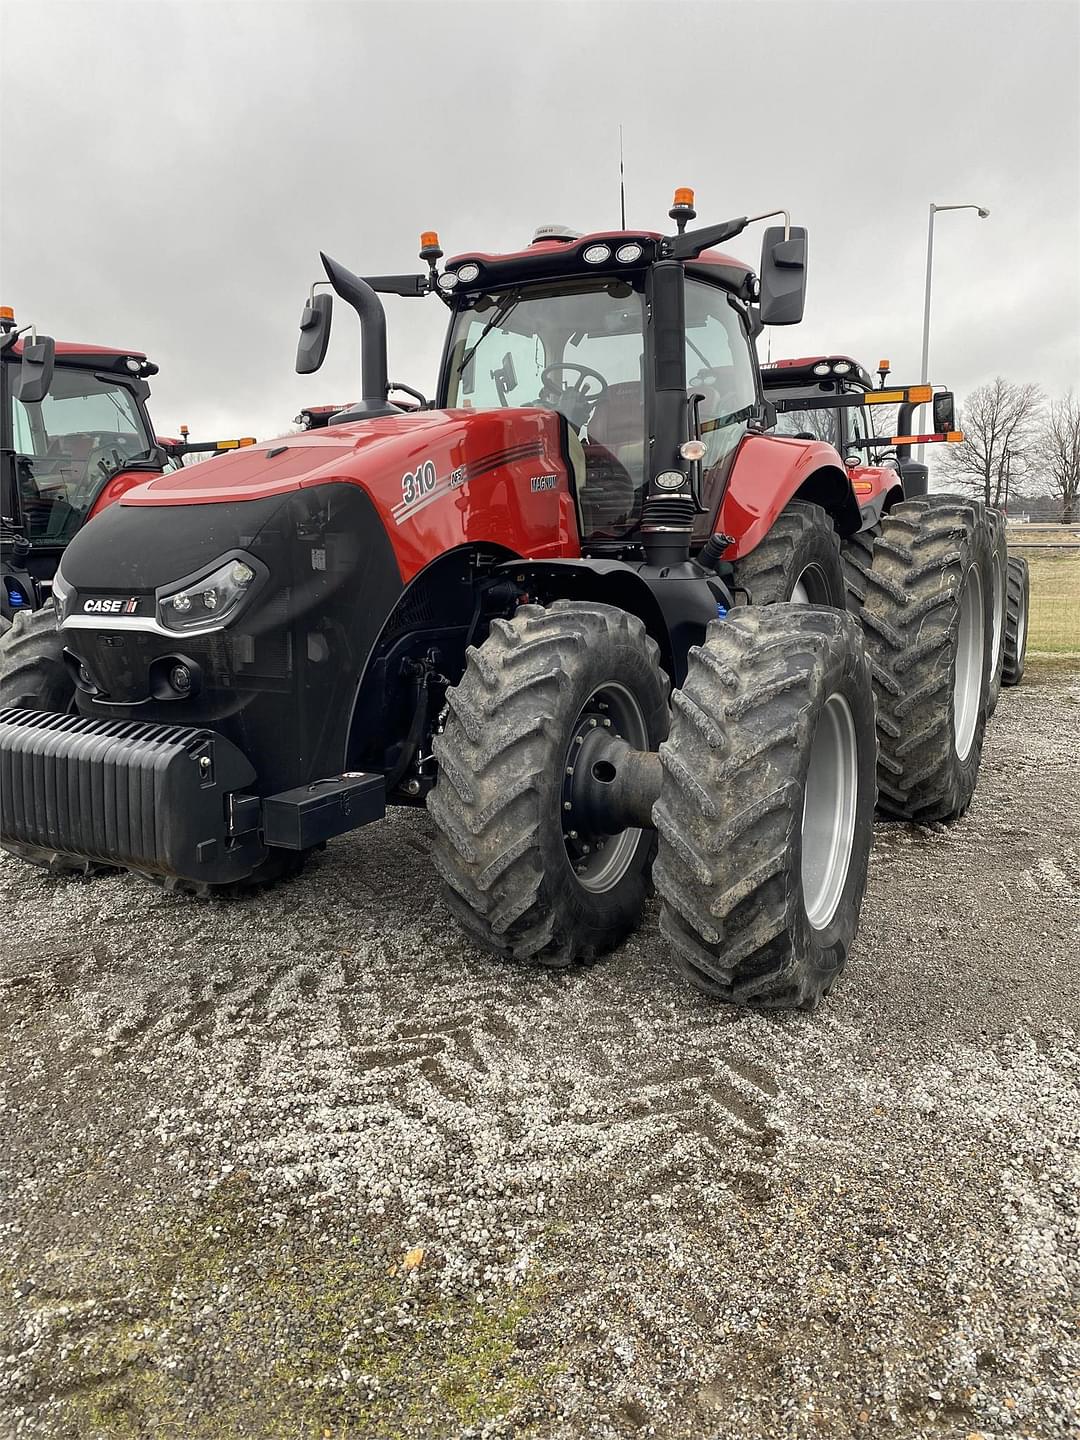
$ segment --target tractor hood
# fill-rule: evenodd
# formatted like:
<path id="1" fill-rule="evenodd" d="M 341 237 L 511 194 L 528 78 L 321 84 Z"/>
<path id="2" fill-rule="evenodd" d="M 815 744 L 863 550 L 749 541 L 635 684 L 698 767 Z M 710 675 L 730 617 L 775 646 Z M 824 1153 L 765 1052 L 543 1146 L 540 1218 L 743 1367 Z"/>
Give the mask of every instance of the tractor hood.
<path id="1" fill-rule="evenodd" d="M 172 511 L 167 529 L 188 534 L 220 528 L 207 507 L 249 510 L 263 503 L 341 487 L 362 491 L 374 506 L 406 582 L 439 555 L 463 545 L 497 546 L 511 553 L 555 558 L 579 554 L 578 526 L 569 470 L 566 421 L 554 410 L 506 408 L 493 411 L 455 410 L 427 411 L 363 420 L 283 437 L 150 480 L 125 494 L 117 508 L 132 519 L 152 508 Z M 242 531 L 251 527 L 240 518 L 236 522 Z"/>

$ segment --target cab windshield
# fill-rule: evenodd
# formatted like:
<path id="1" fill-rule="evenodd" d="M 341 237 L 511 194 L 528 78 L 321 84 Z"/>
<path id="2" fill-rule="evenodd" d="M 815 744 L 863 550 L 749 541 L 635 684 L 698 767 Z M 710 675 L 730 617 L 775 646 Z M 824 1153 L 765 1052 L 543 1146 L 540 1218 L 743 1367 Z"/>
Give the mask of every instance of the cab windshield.
<path id="1" fill-rule="evenodd" d="M 588 534 L 622 535 L 636 520 L 644 488 L 645 424 L 644 387 L 644 303 L 642 281 L 596 279 L 552 285 L 536 285 L 481 295 L 456 313 L 450 338 L 446 403 L 451 408 L 542 407 L 560 412 L 567 419 L 579 495 Z"/>
<path id="2" fill-rule="evenodd" d="M 48 395 L 39 403 L 23 404 L 12 392 L 17 367 L 9 362 L 4 366 L 21 515 L 27 538 L 35 544 L 64 546 L 82 524 L 108 477 L 132 463 L 151 459 L 155 444 L 132 391 L 114 378 L 78 367 L 57 364 Z"/>

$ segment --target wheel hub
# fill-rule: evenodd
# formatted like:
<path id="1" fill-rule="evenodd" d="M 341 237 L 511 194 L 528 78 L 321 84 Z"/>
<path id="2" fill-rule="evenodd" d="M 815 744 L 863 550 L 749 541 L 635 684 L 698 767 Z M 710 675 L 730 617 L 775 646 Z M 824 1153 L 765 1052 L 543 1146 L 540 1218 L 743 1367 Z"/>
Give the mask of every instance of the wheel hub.
<path id="1" fill-rule="evenodd" d="M 606 891 L 619 882 L 632 860 L 641 837 L 641 827 L 659 790 L 659 757 L 644 750 L 647 740 L 646 723 L 635 697 L 621 685 L 613 684 L 597 690 L 586 701 L 572 727 L 564 764 L 560 797 L 564 842 L 568 860 L 582 888 L 594 892 Z M 656 770 L 655 787 L 651 782 L 652 761 Z"/>

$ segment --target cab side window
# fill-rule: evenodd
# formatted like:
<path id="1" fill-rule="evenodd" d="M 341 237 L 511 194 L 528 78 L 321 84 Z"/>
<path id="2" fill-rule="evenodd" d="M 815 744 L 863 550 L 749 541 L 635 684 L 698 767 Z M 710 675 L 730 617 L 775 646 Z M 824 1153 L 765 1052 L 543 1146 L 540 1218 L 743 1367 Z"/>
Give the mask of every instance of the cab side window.
<path id="1" fill-rule="evenodd" d="M 687 393 L 703 396 L 697 407 L 702 437 L 707 447 L 702 469 L 702 502 L 711 515 L 716 506 L 736 450 L 758 405 L 756 370 L 752 354 L 752 344 L 739 314 L 724 290 L 687 277 L 685 286 Z"/>
<path id="2" fill-rule="evenodd" d="M 871 432 L 867 423 L 867 410 L 861 406 L 849 408 L 846 412 L 847 425 L 846 434 L 849 442 L 860 442 L 870 438 Z M 853 452 L 857 454 L 866 462 L 869 457 L 869 452 L 856 443 L 852 446 Z"/>
<path id="3" fill-rule="evenodd" d="M 718 463 L 738 444 L 757 403 L 757 387 L 750 342 L 739 315 L 725 291 L 688 277 L 685 288 L 687 381 L 690 393 L 703 395 L 698 411 L 703 437 L 708 447 L 706 469 Z"/>

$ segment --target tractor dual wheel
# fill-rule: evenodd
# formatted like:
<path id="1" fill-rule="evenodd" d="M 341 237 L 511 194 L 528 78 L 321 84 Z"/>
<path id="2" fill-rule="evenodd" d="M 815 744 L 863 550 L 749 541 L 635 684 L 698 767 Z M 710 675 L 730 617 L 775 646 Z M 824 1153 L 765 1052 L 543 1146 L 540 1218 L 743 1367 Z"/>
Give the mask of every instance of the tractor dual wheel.
<path id="1" fill-rule="evenodd" d="M 871 674 L 857 620 L 835 611 L 789 604 L 741 609 L 710 626 L 705 643 L 691 652 L 687 682 L 673 694 L 672 734 L 661 748 L 662 790 L 653 812 L 660 840 L 653 878 L 662 900 L 661 926 L 686 976 L 698 988 L 726 1002 L 763 1008 L 813 1008 L 828 993 L 845 964 L 858 926 L 872 837 L 876 748 Z"/>
<path id="2" fill-rule="evenodd" d="M 771 529 L 753 550 L 743 558 L 734 562 L 732 584 L 734 589 L 745 594 L 749 605 L 759 606 L 788 601 L 844 609 L 846 605 L 844 576 L 841 564 L 839 536 L 827 512 L 817 504 L 792 500 L 777 517 Z"/>
<path id="3" fill-rule="evenodd" d="M 996 708 L 1003 682 L 1003 670 L 1005 655 L 1005 631 L 1008 558 L 1004 515 L 997 507 L 987 507 L 986 516 L 990 529 L 992 596 L 992 638 L 991 667 L 987 701 L 987 717 L 992 716 Z"/>
<path id="4" fill-rule="evenodd" d="M 1002 684 L 1010 687 L 1018 685 L 1024 674 L 1026 655 L 1030 586 L 1028 562 L 1024 557 L 1009 556 L 1007 562 L 1007 576 L 1002 678 Z"/>
<path id="5" fill-rule="evenodd" d="M 58 713 L 74 712 L 76 705 L 76 686 L 63 657 L 63 643 L 52 601 L 35 611 L 19 611 L 10 629 L 0 634 L 0 709 L 16 708 Z M 241 880 L 219 885 L 139 874 L 170 890 L 182 891 L 204 898 L 227 898 L 292 877 L 302 869 L 310 851 L 287 851 L 274 849 L 252 873 Z M 0 847 L 16 857 L 61 876 L 93 876 L 117 870 L 117 866 L 11 840 Z"/>
<path id="6" fill-rule="evenodd" d="M 854 613 L 858 612 L 865 600 L 866 592 L 866 576 L 872 564 L 874 543 L 880 532 L 880 522 L 870 528 L 840 539 L 840 556 L 846 592 L 847 608 Z"/>
<path id="7" fill-rule="evenodd" d="M 940 496 L 900 502 L 883 520 L 860 616 L 873 671 L 878 714 L 879 761 L 878 770 L 879 809 L 889 817 L 925 822 L 952 822 L 966 811 L 975 789 L 983 745 L 992 648 L 992 561 L 989 526 L 979 502 Z"/>
<path id="8" fill-rule="evenodd" d="M 483 645 L 470 649 L 461 682 L 448 691 L 446 726 L 433 742 L 440 775 L 426 802 L 437 830 L 432 859 L 443 880 L 446 903 L 472 940 L 502 957 L 560 966 L 607 952 L 639 923 L 648 891 L 655 836 L 647 824 L 659 782 L 657 750 L 669 727 L 668 688 L 655 644 L 638 618 L 612 606 L 559 600 L 549 608 L 522 605 L 511 620 L 495 620 Z"/>

